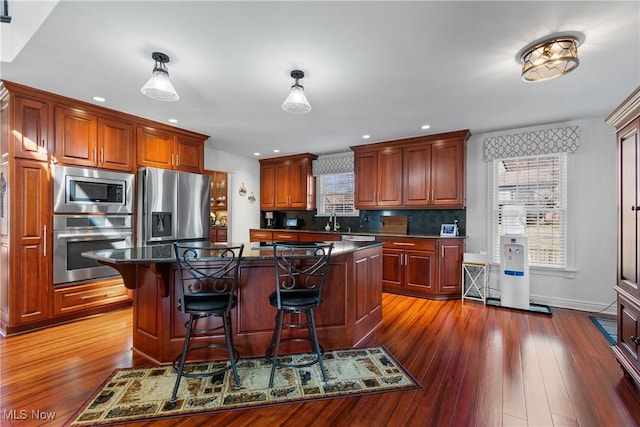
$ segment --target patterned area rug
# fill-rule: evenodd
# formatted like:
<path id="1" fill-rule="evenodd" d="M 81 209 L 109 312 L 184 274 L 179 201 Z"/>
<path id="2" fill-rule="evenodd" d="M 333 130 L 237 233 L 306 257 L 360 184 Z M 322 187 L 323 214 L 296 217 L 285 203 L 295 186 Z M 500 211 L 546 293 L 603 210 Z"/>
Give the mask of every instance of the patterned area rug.
<path id="1" fill-rule="evenodd" d="M 120 369 L 115 371 L 73 417 L 67 422 L 69 426 L 103 425 L 168 417 L 183 416 L 263 405 L 296 402 L 304 400 L 322 399 L 419 388 L 420 384 L 382 347 L 372 348 L 326 351 L 323 358 L 330 380 L 324 384 L 318 364 L 299 369 L 277 368 L 273 389 L 269 390 L 268 386 L 271 364 L 264 359 L 241 359 L 237 365 L 242 387 L 235 390 L 231 370 L 217 377 L 200 379 L 183 378 L 180 385 L 177 402 L 173 404 L 169 401 L 176 376 L 171 366 Z M 188 365 L 188 370 L 214 370 L 227 365 L 228 360 Z M 299 354 L 285 357 L 296 363 L 313 358 L 311 354 Z"/>
<path id="2" fill-rule="evenodd" d="M 592 316 L 588 316 L 594 324 L 610 343 L 612 345 L 616 345 L 617 341 L 617 319 L 612 319 Z"/>

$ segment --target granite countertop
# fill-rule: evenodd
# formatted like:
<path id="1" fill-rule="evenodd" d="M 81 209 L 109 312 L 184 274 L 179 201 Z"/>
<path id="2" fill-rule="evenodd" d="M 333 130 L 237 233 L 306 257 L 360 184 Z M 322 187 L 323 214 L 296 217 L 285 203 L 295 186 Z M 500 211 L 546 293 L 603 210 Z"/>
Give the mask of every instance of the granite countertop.
<path id="1" fill-rule="evenodd" d="M 172 244 L 158 244 L 141 247 L 103 250 L 83 252 L 82 256 L 102 261 L 116 264 L 135 263 L 164 263 L 175 262 L 175 257 Z M 251 243 L 244 243 L 243 259 L 269 259 L 273 258 L 273 246 L 255 242 Z M 353 252 L 363 248 L 382 245 L 382 243 L 373 241 L 362 242 L 344 241 L 335 241 L 332 253 L 334 255 Z M 195 242 L 183 243 L 186 245 L 199 245 L 214 246 L 223 248 L 227 246 L 237 246 L 241 243 L 219 243 L 217 244 L 206 241 L 204 242 Z"/>
<path id="2" fill-rule="evenodd" d="M 347 231 L 335 231 L 313 230 L 289 229 L 267 228 L 261 228 L 260 231 L 292 232 L 303 233 L 310 233 L 317 234 L 319 233 L 337 235 L 353 235 L 389 237 L 417 238 L 440 239 L 465 239 L 467 236 L 446 236 L 421 234 L 407 234 L 393 233 L 371 232 Z"/>

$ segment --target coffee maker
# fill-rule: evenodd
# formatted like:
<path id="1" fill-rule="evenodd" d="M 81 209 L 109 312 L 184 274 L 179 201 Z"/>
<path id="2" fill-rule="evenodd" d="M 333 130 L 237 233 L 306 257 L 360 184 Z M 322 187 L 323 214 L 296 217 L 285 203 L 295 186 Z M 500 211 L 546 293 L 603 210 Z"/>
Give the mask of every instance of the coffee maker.
<path id="1" fill-rule="evenodd" d="M 269 228 L 273 228 L 274 224 L 274 216 L 273 212 L 265 212 L 266 227 Z"/>

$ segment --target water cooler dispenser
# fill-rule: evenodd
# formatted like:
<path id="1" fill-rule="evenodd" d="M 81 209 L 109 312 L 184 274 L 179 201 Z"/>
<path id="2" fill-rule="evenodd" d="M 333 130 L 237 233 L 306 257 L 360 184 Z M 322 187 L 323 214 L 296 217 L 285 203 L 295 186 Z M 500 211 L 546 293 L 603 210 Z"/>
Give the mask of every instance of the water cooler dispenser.
<path id="1" fill-rule="evenodd" d="M 530 306 L 529 297 L 530 293 L 528 243 L 528 238 L 524 234 L 526 222 L 526 213 L 523 205 L 505 205 L 502 212 L 503 230 L 505 234 L 500 237 L 500 266 L 499 285 L 501 293 L 500 305 L 506 307 L 529 310 Z"/>

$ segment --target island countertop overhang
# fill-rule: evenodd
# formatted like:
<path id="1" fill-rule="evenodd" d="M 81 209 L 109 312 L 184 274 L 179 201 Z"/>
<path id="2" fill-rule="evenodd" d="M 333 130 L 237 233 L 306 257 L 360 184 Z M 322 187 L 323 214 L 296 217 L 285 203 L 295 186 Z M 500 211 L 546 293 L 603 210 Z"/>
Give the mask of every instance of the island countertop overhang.
<path id="1" fill-rule="evenodd" d="M 159 244 L 120 249 L 114 249 L 82 252 L 82 256 L 88 257 L 104 263 L 119 264 L 129 264 L 133 263 L 142 264 L 171 263 L 176 261 L 173 249 L 173 244 Z M 273 258 L 273 245 L 266 245 L 253 242 L 249 243 L 244 243 L 243 259 L 260 260 L 267 260 Z M 382 246 L 383 242 L 371 241 L 333 241 L 334 247 L 332 251 L 333 255 L 345 254 L 367 248 L 377 246 Z M 212 244 L 209 242 L 205 241 L 203 242 L 185 242 L 180 244 L 191 245 L 204 245 L 219 246 L 222 248 L 229 246 L 239 246 L 241 243 L 230 243 Z"/>

